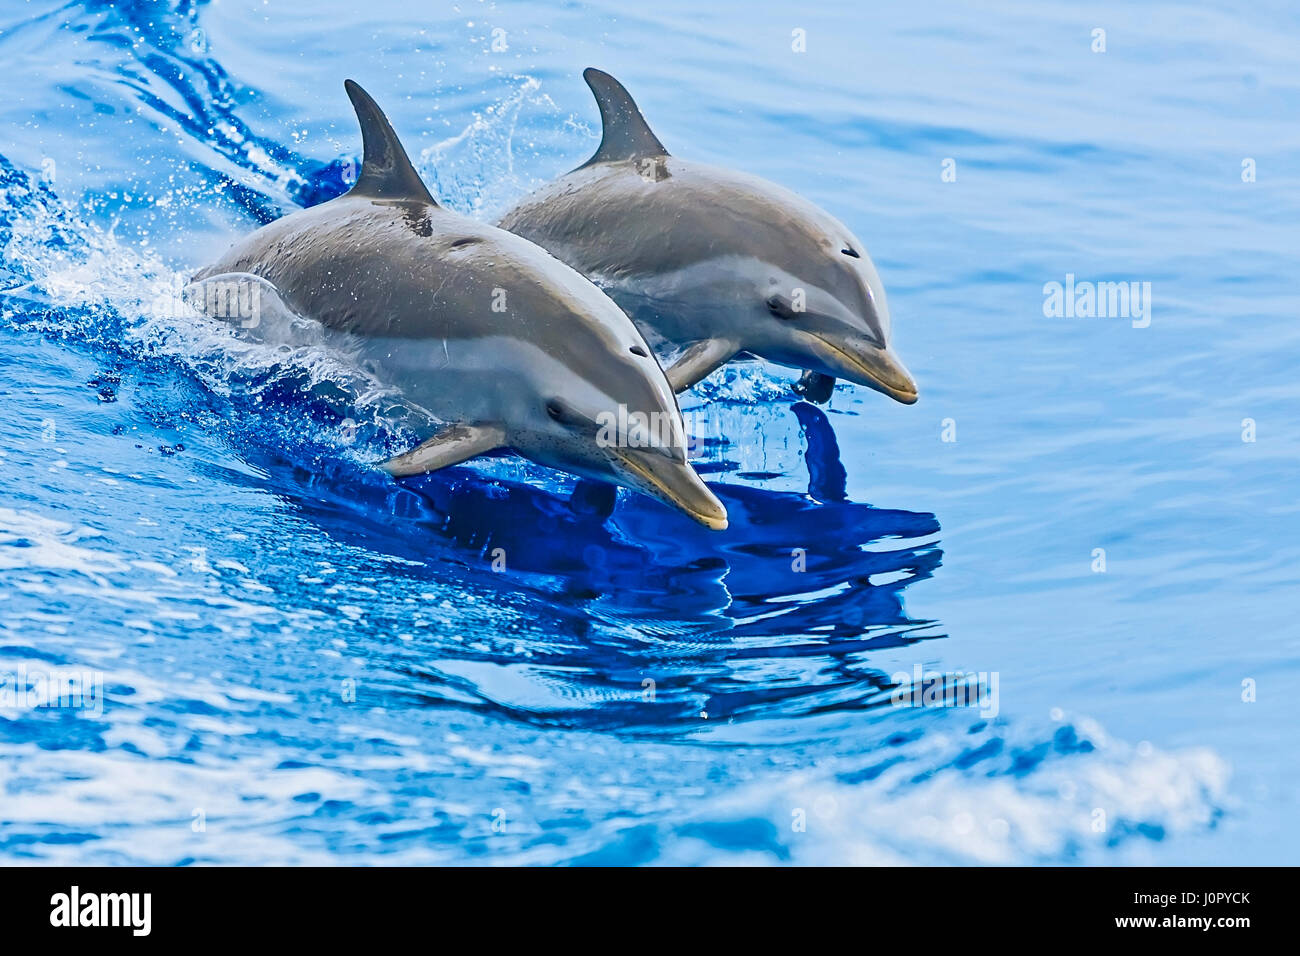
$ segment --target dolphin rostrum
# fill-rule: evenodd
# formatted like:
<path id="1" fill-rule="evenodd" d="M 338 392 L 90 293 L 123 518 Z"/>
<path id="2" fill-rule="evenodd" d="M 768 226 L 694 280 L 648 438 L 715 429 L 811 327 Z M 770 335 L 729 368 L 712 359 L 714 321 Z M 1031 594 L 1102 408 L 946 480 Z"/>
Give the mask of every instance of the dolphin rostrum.
<path id="1" fill-rule="evenodd" d="M 440 207 L 431 197 L 381 110 L 361 87 L 349 80 L 345 85 L 362 128 L 364 159 L 357 181 L 348 194 L 270 223 L 237 242 L 219 261 L 198 273 L 190 288 L 203 310 L 220 315 L 231 299 L 258 304 L 256 324 L 247 315 L 241 325 L 284 323 L 318 330 L 320 340 L 339 347 L 446 425 L 416 448 L 384 464 L 397 477 L 433 471 L 505 447 L 537 462 L 588 478 L 623 485 L 661 500 L 712 529 L 726 528 L 726 510 L 686 460 L 685 424 L 670 385 L 642 335 L 619 307 L 590 282 L 528 240 Z"/>
<path id="2" fill-rule="evenodd" d="M 795 388 L 813 400 L 826 401 L 837 377 L 870 387 L 908 405 L 917 399 L 916 383 L 890 347 L 890 318 L 881 281 L 861 242 L 837 219 L 796 194 L 760 178 L 672 157 L 653 133 L 626 89 L 610 75 L 590 67 L 582 74 L 595 95 L 604 127 L 601 145 L 587 162 L 527 197 L 503 217 L 498 225 L 541 245 L 595 281 L 625 309 L 656 348 L 680 352 L 666 374 L 677 392 L 688 388 L 743 351 L 785 365 L 808 370 Z"/>

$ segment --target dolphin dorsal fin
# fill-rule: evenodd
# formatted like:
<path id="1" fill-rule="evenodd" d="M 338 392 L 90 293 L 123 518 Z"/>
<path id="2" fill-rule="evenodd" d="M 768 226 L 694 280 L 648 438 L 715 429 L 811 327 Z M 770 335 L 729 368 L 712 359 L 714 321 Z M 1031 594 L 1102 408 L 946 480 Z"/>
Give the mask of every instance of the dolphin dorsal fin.
<path id="1" fill-rule="evenodd" d="M 344 85 L 356 112 L 363 138 L 363 162 L 361 171 L 350 193 L 381 198 L 415 200 L 437 205 L 413 166 L 385 115 L 372 98 L 355 81 L 348 79 Z"/>
<path id="2" fill-rule="evenodd" d="M 594 68 L 587 68 L 582 75 L 595 96 L 601 115 L 603 132 L 601 143 L 595 154 L 579 169 L 599 163 L 641 158 L 669 156 L 668 152 L 650 129 L 633 99 L 620 82 L 608 74 Z"/>

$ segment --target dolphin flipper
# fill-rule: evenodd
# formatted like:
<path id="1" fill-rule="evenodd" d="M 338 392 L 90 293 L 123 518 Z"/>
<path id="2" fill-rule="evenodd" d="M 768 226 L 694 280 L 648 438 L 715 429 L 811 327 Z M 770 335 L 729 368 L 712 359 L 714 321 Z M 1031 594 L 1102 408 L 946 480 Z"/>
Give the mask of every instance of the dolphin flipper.
<path id="1" fill-rule="evenodd" d="M 635 102 L 625 88 L 612 76 L 594 68 L 587 68 L 582 75 L 596 97 L 602 120 L 602 141 L 595 154 L 578 169 L 605 162 L 668 156 L 668 152 L 648 126 Z"/>
<path id="2" fill-rule="evenodd" d="M 804 372 L 801 378 L 793 385 L 793 391 L 797 394 L 811 402 L 819 404 L 824 404 L 830 400 L 836 381 L 834 377 L 808 370 Z"/>
<path id="3" fill-rule="evenodd" d="M 381 467 L 397 478 L 426 473 L 457 464 L 502 446 L 505 442 L 505 433 L 497 426 L 467 425 L 458 424 L 444 428 L 414 449 L 384 462 Z"/>
<path id="4" fill-rule="evenodd" d="M 738 350 L 737 345 L 733 342 L 721 339 L 705 339 L 693 344 L 685 350 L 665 373 L 674 392 L 681 392 L 691 387 L 731 359 Z"/>
<path id="5" fill-rule="evenodd" d="M 354 106 L 363 137 L 363 164 L 355 184 L 349 194 L 389 199 L 404 199 L 437 205 L 413 166 L 386 117 L 372 98 L 354 81 L 349 79 L 345 81 L 345 89 Z"/>

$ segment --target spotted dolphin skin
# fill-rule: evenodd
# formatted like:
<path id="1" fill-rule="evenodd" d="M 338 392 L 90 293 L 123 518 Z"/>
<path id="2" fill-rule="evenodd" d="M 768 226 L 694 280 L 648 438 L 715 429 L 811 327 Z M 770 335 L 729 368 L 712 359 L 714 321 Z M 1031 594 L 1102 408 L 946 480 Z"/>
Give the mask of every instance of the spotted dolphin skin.
<path id="1" fill-rule="evenodd" d="M 835 377 L 867 386 L 909 405 L 917 400 L 917 384 L 890 347 L 890 318 L 882 283 L 862 244 L 840 221 L 796 194 L 760 178 L 672 157 L 648 126 L 627 90 L 610 75 L 589 67 L 583 75 L 596 97 L 604 127 L 600 146 L 588 162 L 527 197 L 501 219 L 499 225 L 542 246 L 595 281 L 624 308 L 655 347 L 680 353 L 667 374 L 676 391 L 688 388 L 743 351 L 783 365 L 807 370 L 796 389 L 813 399 L 828 400 Z"/>
<path id="2" fill-rule="evenodd" d="M 397 477 L 444 468 L 499 448 L 509 448 L 534 461 L 584 477 L 622 485 L 664 501 L 711 529 L 726 528 L 726 510 L 686 460 L 684 423 L 672 389 L 641 334 L 619 307 L 584 277 L 527 240 L 439 207 L 426 189 L 380 108 L 356 83 L 346 82 L 363 134 L 364 161 L 355 186 L 344 196 L 290 215 L 253 232 L 194 278 L 195 301 L 210 307 L 225 289 L 258 305 L 256 323 L 311 327 L 446 425 L 418 447 L 384 464 Z"/>

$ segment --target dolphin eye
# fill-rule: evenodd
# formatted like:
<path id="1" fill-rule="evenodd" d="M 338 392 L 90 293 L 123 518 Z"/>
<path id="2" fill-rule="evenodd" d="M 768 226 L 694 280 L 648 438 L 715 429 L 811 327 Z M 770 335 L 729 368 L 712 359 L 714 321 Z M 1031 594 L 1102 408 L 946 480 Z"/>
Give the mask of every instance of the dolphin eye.
<path id="1" fill-rule="evenodd" d="M 860 254 L 855 250 L 850 247 L 847 247 L 841 250 L 842 254 L 843 254 L 852 258 L 860 258 Z"/>
<path id="2" fill-rule="evenodd" d="M 635 345 L 629 348 L 630 353 L 641 357 L 648 357 L 647 353 L 640 345 Z"/>
<path id="3" fill-rule="evenodd" d="M 558 422 L 562 422 L 566 417 L 563 408 L 559 402 L 555 400 L 551 400 L 546 403 L 545 409 L 548 415 L 551 419 Z"/>

